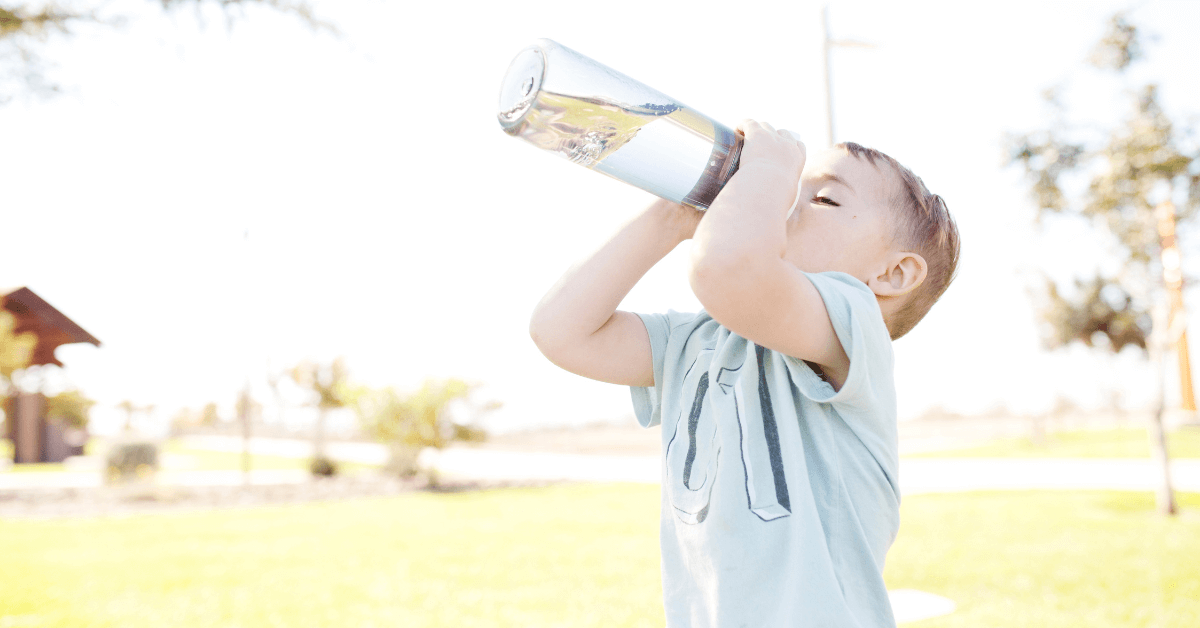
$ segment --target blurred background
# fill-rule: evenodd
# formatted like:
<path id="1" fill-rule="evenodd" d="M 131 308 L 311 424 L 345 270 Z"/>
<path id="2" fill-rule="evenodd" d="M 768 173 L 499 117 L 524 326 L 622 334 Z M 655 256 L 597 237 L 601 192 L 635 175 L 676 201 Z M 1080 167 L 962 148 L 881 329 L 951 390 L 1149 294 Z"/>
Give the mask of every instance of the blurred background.
<path id="1" fill-rule="evenodd" d="M 6 264 L 0 271 L 0 286 L 27 286 L 105 343 L 62 347 L 58 355 L 71 368 L 43 375 L 48 391 L 75 385 L 97 402 L 93 420 L 98 431 L 121 423 L 120 401 L 154 406 L 154 420 L 165 423 L 179 409 L 215 402 L 228 414 L 248 377 L 255 397 L 270 403 L 268 377 L 304 359 L 326 361 L 341 356 L 358 381 L 414 387 L 431 374 L 480 382 L 504 407 L 488 419 L 494 429 L 629 419 L 627 393 L 565 374 L 538 355 L 526 332 L 529 311 L 558 275 L 650 201 L 647 194 L 553 158 L 501 133 L 493 117 L 499 82 L 512 56 L 536 37 L 551 37 L 731 125 L 748 116 L 794 130 L 818 147 L 826 142 L 819 3 L 766 4 L 727 15 L 723 5 L 628 4 L 514 11 L 502 5 L 371 2 L 315 3 L 313 13 L 339 34 L 255 2 L 220 4 L 130 1 L 99 3 L 98 18 L 123 20 L 116 26 L 78 22 L 21 44 L 40 57 L 32 69 L 9 52 L 3 153 Z M 1034 227 L 1036 208 L 1019 167 L 1009 167 L 1006 139 L 1054 124 L 1041 94 L 1060 85 L 1063 104 L 1077 124 L 1118 123 L 1130 110 L 1125 90 L 1147 81 L 1159 82 L 1161 106 L 1182 126 L 1196 117 L 1196 90 L 1188 60 L 1196 58 L 1194 2 L 1143 3 L 1129 15 L 1153 37 L 1133 80 L 1118 81 L 1086 65 L 1112 14 L 1129 3 L 1021 2 L 992 5 L 846 2 L 829 7 L 832 36 L 874 47 L 835 47 L 831 56 L 837 139 L 856 141 L 893 154 L 947 200 L 964 238 L 960 278 L 921 326 L 896 345 L 901 417 L 910 419 L 936 407 L 969 415 L 1002 406 L 1019 413 L 1049 410 L 1060 397 L 1082 406 L 1142 408 L 1154 398 L 1140 358 L 1130 353 L 1110 358 L 1080 347 L 1044 352 L 1029 287 L 1042 271 L 1062 280 L 1105 264 L 1105 241 L 1071 220 Z M 622 307 L 642 311 L 698 308 L 685 282 L 683 246 L 632 293 Z M 60 91 L 46 94 L 21 79 L 31 69 Z"/>
<path id="2" fill-rule="evenodd" d="M 1159 434 L 1172 435 L 1177 458 L 1199 457 L 1184 331 L 1200 312 L 1188 280 L 1200 270 L 1194 218 L 1200 193 L 1200 93 L 1193 64 L 1200 54 L 1200 3 L 1187 1 L 835 2 L 614 2 L 523 5 L 478 2 L 151 0 L 0 2 L 0 248 L 0 289 L 10 316 L 0 320 L 0 392 L 52 400 L 6 405 L 7 460 L 69 467 L 10 465 L 0 490 L 21 516 L 93 515 L 131 496 L 162 501 L 161 485 L 282 486 L 319 474 L 387 468 L 409 479 L 418 468 L 493 482 L 592 480 L 655 481 L 657 433 L 634 434 L 628 391 L 563 373 L 540 355 L 526 333 L 530 310 L 559 275 L 650 202 L 650 195 L 544 153 L 501 132 L 495 118 L 498 87 L 511 58 L 538 37 L 552 38 L 730 125 L 751 117 L 794 131 L 813 149 L 848 140 L 884 150 L 915 171 L 955 215 L 964 243 L 958 278 L 924 321 L 895 345 L 903 453 L 911 456 L 912 495 L 992 488 L 1134 489 L 1134 498 L 1096 496 L 1081 509 L 1166 510 L 1161 465 L 1149 464 Z M 1197 625 L 1197 573 L 1137 554 L 1155 577 L 1097 587 L 1074 606 L 1020 573 L 1005 580 L 1023 594 L 983 602 L 941 587 L 960 609 L 927 625 L 984 625 L 1017 603 L 1061 610 L 1019 625 L 1056 625 L 1111 587 L 1145 587 L 1144 598 L 1089 625 Z M 640 282 L 621 307 L 633 311 L 697 310 L 686 281 L 686 242 Z M 923 467 L 950 449 L 993 460 L 1088 458 L 1098 467 L 954 467 L 962 485 L 938 484 L 947 467 Z M 928 507 L 908 520 L 947 522 L 948 512 L 1036 512 L 1047 504 L 920 502 Z M 902 530 L 894 581 L 928 590 L 951 576 L 912 557 Z M 103 474 L 136 487 L 81 510 L 41 506 L 101 483 Z M 475 620 L 441 609 L 356 615 L 435 625 L 471 625 Z M 39 597 L 6 615 L 0 588 L 0 626 L 53 625 Z M 20 460 L 16 414 L 42 414 L 35 459 Z M 1163 557 L 1200 532 L 1185 506 L 1182 526 L 1164 532 Z M 51 360 L 35 360 L 32 311 L 42 315 Z M 1174 467 L 1182 504 L 1195 502 L 1194 467 Z M 75 480 L 11 480 L 22 470 L 79 473 Z M 138 599 L 108 596 L 110 618 Z M 213 621 L 247 617 L 234 600 Z M 617 498 L 589 487 L 588 508 Z M 47 458 L 48 420 L 62 446 Z M 511 622 L 586 625 L 525 616 Z M 212 503 L 237 503 L 237 496 L 212 493 Z M 1146 457 L 1136 469 L 1111 460 Z M 267 612 L 246 625 L 275 625 Z M 1038 484 L 1056 473 L 1066 487 Z M 653 489 L 639 497 L 654 511 Z"/>

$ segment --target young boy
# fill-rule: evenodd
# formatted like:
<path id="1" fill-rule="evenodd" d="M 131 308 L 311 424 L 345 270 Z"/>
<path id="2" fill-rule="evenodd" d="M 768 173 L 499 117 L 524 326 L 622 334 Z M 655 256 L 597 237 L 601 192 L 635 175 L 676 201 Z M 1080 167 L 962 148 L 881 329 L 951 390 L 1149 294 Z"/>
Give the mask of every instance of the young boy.
<path id="1" fill-rule="evenodd" d="M 661 530 L 664 600 L 668 627 L 895 626 L 882 575 L 885 555 L 897 532 L 899 503 L 896 411 L 891 342 L 918 322 L 952 281 L 959 253 L 958 232 L 942 200 L 908 170 L 881 152 L 843 143 L 807 162 L 805 147 L 788 132 L 746 120 L 740 168 L 705 213 L 663 201 L 650 205 L 587 260 L 569 270 L 536 307 L 529 330 L 540 350 L 561 368 L 593 379 L 631 386 L 637 419 L 645 427 L 662 424 L 664 460 Z M 694 239 L 688 280 L 704 310 L 698 314 L 637 315 L 615 309 L 634 284 L 681 241 Z"/>

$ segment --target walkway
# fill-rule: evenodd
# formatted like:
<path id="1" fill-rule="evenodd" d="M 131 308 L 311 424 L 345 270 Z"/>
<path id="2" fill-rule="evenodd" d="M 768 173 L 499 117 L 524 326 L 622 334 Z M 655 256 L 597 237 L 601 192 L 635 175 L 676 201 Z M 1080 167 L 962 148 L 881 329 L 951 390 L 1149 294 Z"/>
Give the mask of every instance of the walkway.
<path id="1" fill-rule="evenodd" d="M 910 457 L 901 459 L 901 490 L 903 495 L 980 490 L 1075 489 L 1155 490 L 1158 480 L 1158 470 L 1150 459 L 1112 458 L 928 458 Z M 420 459 L 448 479 L 507 481 L 572 481 L 658 483 L 661 476 L 660 458 L 653 455 L 607 455 L 512 451 L 487 448 L 453 447 L 441 451 L 427 450 Z M 76 471 L 0 473 L 0 490 L 19 490 L 23 488 L 86 488 L 100 485 L 100 474 L 94 469 Z M 168 459 L 159 478 L 160 483 L 190 486 L 226 486 L 244 483 L 241 471 L 193 471 Z M 373 443 L 329 443 L 330 456 L 349 463 L 382 464 L 387 458 L 387 447 Z M 311 454 L 311 443 L 299 440 L 258 438 L 252 441 L 251 451 L 258 454 L 304 458 Z M 1176 491 L 1200 492 L 1200 459 L 1180 459 L 1171 461 L 1172 477 Z M 301 470 L 259 470 L 251 472 L 251 484 L 287 484 L 307 481 L 309 475 Z M 206 436 L 186 438 L 185 447 L 218 451 L 241 451 L 242 441 L 235 437 Z"/>

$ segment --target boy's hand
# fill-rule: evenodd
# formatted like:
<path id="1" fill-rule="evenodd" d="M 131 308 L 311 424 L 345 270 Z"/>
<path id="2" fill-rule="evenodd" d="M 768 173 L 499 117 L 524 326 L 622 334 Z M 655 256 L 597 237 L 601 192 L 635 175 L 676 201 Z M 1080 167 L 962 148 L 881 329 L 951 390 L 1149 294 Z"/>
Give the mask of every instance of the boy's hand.
<path id="1" fill-rule="evenodd" d="M 776 130 L 768 123 L 751 120 L 743 120 L 738 127 L 745 137 L 739 168 L 739 173 L 745 170 L 747 175 L 772 179 L 779 178 L 787 181 L 788 189 L 794 191 L 798 188 L 799 178 L 806 161 L 806 147 L 795 134 L 787 130 Z M 795 203 L 788 203 L 788 209 Z"/>
<path id="2" fill-rule="evenodd" d="M 788 243 L 788 217 L 799 199 L 799 184 L 806 157 L 805 146 L 789 131 L 778 131 L 768 124 L 747 120 L 738 126 L 745 136 L 740 167 L 723 190 L 719 193 L 696 232 L 689 275 L 692 290 L 705 309 L 721 326 L 765 348 L 819 364 L 837 388 L 843 380 L 850 363 L 835 333 L 822 298 L 802 271 L 786 258 Z"/>

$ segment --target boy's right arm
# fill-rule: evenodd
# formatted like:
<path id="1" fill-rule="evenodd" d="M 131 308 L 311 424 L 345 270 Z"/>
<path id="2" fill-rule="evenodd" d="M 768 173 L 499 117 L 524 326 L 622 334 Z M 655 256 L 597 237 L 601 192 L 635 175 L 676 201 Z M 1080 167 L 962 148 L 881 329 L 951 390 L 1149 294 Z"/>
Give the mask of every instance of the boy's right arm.
<path id="1" fill-rule="evenodd" d="M 625 225 L 596 252 L 570 269 L 548 292 L 534 310 L 530 324 L 530 334 L 540 351 L 551 361 L 565 370 L 596 380 L 628 386 L 652 386 L 654 381 L 651 347 L 645 327 L 636 314 L 616 310 L 617 306 L 642 276 L 681 242 L 691 237 L 703 214 L 696 210 L 659 199 Z"/>

